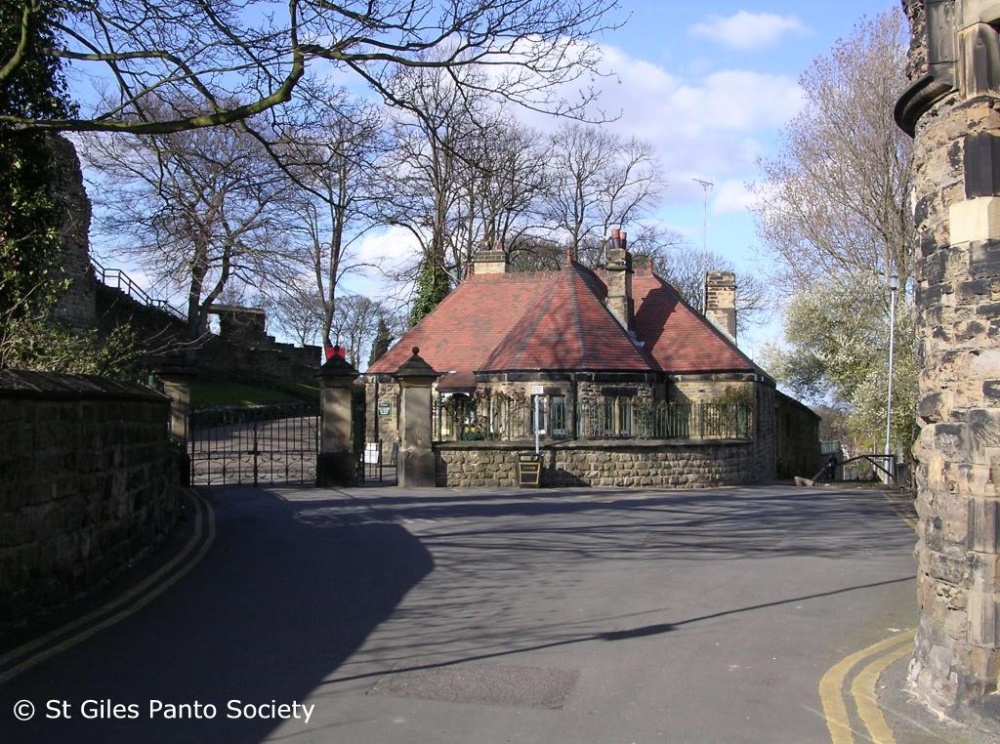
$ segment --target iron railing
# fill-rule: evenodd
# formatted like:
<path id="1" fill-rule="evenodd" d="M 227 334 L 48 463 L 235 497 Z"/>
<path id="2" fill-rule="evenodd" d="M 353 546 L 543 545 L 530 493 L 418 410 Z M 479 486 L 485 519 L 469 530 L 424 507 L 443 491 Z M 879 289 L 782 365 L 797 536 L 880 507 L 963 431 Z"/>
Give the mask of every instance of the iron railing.
<path id="1" fill-rule="evenodd" d="M 550 440 L 573 439 L 597 440 L 616 439 L 683 439 L 751 439 L 753 430 L 753 408 L 747 404 L 654 402 L 627 397 L 604 397 L 590 399 L 577 405 L 571 416 L 549 397 L 541 407 L 540 437 Z M 515 441 L 534 438 L 533 408 L 530 402 L 477 400 L 453 397 L 439 402 L 435 409 L 437 441 Z"/>
<path id="2" fill-rule="evenodd" d="M 96 279 L 107 286 L 120 291 L 139 303 L 147 307 L 165 312 L 182 321 L 187 321 L 186 315 L 180 310 L 171 305 L 165 300 L 153 298 L 123 271 L 119 269 L 108 269 L 95 260 L 91 259 Z"/>

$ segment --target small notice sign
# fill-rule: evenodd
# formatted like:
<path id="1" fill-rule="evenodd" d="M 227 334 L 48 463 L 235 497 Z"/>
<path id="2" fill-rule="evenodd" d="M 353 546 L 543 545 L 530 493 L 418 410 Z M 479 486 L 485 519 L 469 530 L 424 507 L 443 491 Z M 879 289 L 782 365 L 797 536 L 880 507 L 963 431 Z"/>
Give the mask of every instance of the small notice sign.
<path id="1" fill-rule="evenodd" d="M 378 416 L 382 417 L 386 417 L 391 415 L 391 403 L 387 402 L 379 402 L 377 406 L 377 412 Z"/>

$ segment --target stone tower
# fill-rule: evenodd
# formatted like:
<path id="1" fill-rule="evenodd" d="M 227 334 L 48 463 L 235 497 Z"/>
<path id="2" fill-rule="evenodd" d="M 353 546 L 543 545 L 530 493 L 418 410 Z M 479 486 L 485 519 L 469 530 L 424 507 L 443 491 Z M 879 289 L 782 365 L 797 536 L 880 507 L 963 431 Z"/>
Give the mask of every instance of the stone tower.
<path id="1" fill-rule="evenodd" d="M 915 694 L 930 706 L 957 716 L 973 713 L 996 690 L 1000 661 L 1000 331 L 1000 6 L 995 0 L 904 0 L 912 31 L 910 86 L 896 105 L 896 121 L 915 139 L 915 211 L 917 226 L 917 286 L 920 437 L 916 445 L 919 525 L 917 550 L 920 623 L 908 678 Z"/>

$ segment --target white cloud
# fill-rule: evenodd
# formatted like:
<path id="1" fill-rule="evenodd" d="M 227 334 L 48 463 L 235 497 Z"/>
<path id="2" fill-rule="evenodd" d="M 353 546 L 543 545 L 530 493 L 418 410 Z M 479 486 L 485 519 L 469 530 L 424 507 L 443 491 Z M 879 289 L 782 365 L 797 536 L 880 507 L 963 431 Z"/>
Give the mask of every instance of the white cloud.
<path id="1" fill-rule="evenodd" d="M 391 274 L 413 263 L 420 250 L 412 233 L 401 227 L 388 227 L 368 233 L 352 246 L 347 261 L 359 267 L 344 277 L 341 287 L 343 291 L 360 294 L 379 299 L 392 299 L 392 295 L 400 293 L 405 296 L 409 292 L 409 287 L 395 286 L 386 278 Z"/>
<path id="2" fill-rule="evenodd" d="M 781 16 L 770 13 L 752 13 L 742 10 L 734 15 L 726 17 L 714 15 L 690 28 L 688 34 L 718 43 L 728 47 L 744 51 L 764 48 L 773 45 L 786 33 L 806 34 L 810 31 L 796 16 Z"/>
<path id="3" fill-rule="evenodd" d="M 728 180 L 718 185 L 715 191 L 715 196 L 712 206 L 713 214 L 721 214 L 745 212 L 758 201 L 753 193 L 749 191 L 745 182 L 741 180 Z"/>
<path id="4" fill-rule="evenodd" d="M 745 70 L 721 70 L 700 78 L 682 78 L 643 60 L 633 59 L 619 48 L 605 48 L 605 63 L 616 72 L 620 82 L 604 89 L 601 102 L 610 111 L 622 110 L 621 119 L 609 125 L 614 131 L 652 143 L 657 149 L 668 178 L 667 201 L 701 200 L 701 189 L 690 179 L 697 177 L 717 182 L 750 180 L 755 177 L 757 158 L 766 150 L 776 131 L 800 111 L 805 102 L 803 92 L 793 77 Z"/>

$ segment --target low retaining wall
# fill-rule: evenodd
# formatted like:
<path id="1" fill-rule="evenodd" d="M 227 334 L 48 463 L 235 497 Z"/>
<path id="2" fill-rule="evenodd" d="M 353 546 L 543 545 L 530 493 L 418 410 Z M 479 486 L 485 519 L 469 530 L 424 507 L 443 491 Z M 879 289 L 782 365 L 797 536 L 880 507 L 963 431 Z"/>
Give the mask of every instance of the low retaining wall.
<path id="1" fill-rule="evenodd" d="M 668 440 L 645 440 L 624 442 L 620 440 L 589 440 L 552 444 L 541 448 L 544 460 L 541 482 L 542 486 L 593 486 L 671 488 L 703 488 L 726 485 L 740 485 L 755 482 L 752 443 L 745 440 L 716 440 L 699 442 Z M 534 452 L 532 443 L 441 442 L 435 445 L 437 486 L 464 487 L 517 486 L 517 453 Z"/>
<path id="2" fill-rule="evenodd" d="M 0 373 L 0 624 L 13 624 L 47 610 L 106 581 L 135 561 L 175 525 L 179 509 L 179 493 L 176 467 L 168 439 L 169 399 L 145 388 L 90 376 L 7 371 Z"/>

